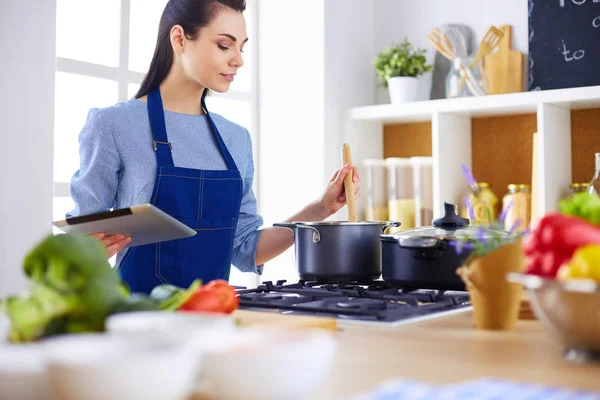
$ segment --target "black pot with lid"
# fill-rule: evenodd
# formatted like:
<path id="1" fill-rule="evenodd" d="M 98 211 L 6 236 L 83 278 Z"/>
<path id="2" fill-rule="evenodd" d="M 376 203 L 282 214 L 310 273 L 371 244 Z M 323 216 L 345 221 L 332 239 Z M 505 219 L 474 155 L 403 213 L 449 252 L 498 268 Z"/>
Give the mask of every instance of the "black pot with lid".
<path id="1" fill-rule="evenodd" d="M 444 217 L 433 221 L 433 226 L 419 228 L 387 234 L 379 235 L 382 246 L 382 279 L 393 286 L 412 289 L 465 290 L 464 284 L 456 272 L 470 254 L 470 250 L 464 249 L 459 255 L 450 242 L 455 240 L 467 238 L 490 237 L 490 231 L 483 231 L 478 227 L 469 225 L 470 221 L 457 215 L 456 210 L 456 204 L 444 203 L 445 213 Z M 510 235 L 505 231 L 496 231 L 503 235 Z"/>

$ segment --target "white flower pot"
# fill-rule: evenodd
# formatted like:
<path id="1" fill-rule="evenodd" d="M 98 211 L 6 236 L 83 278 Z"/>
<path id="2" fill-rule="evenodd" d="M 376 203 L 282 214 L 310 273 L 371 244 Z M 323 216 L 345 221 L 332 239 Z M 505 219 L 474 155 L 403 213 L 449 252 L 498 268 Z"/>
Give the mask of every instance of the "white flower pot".
<path id="1" fill-rule="evenodd" d="M 419 97 L 419 79 L 414 77 L 393 77 L 388 80 L 388 89 L 391 103 L 394 104 L 404 103 L 417 101 Z"/>

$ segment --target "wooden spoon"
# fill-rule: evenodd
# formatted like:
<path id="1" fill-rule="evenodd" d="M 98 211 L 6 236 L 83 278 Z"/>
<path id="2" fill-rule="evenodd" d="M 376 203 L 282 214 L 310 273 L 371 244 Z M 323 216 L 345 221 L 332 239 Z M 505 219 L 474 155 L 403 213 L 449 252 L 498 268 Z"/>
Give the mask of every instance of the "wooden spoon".
<path id="1" fill-rule="evenodd" d="M 344 184 L 347 204 L 348 208 L 348 222 L 357 222 L 356 209 L 356 202 L 354 194 L 353 173 L 353 167 L 350 172 L 346 176 L 344 180 Z M 343 166 L 353 161 L 352 159 L 350 147 L 346 142 L 342 148 L 342 158 Z"/>

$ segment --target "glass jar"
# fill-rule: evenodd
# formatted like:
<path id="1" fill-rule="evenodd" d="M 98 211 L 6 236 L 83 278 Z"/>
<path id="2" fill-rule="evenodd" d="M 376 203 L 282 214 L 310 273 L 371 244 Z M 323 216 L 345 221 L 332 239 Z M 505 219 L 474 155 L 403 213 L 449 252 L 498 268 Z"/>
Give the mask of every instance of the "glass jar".
<path id="1" fill-rule="evenodd" d="M 366 199 L 365 220 L 378 222 L 381 221 L 388 221 L 388 198 L 386 176 L 386 162 L 382 159 L 365 159 L 363 162 L 366 186 Z"/>
<path id="2" fill-rule="evenodd" d="M 411 161 L 413 170 L 413 189 L 415 205 L 415 227 L 429 226 L 433 220 L 433 157 L 411 157 Z"/>
<path id="3" fill-rule="evenodd" d="M 478 182 L 476 187 L 470 189 L 465 197 L 468 204 L 463 204 L 461 215 L 464 218 L 470 219 L 472 225 L 487 225 L 497 219 L 497 208 L 499 200 L 498 198 L 491 189 L 492 185 L 487 182 Z M 471 207 L 472 211 L 469 210 Z"/>
<path id="4" fill-rule="evenodd" d="M 524 231 L 528 228 L 531 221 L 531 189 L 529 184 L 509 184 L 508 187 L 509 193 L 506 194 L 503 199 L 503 209 L 505 213 L 504 228 L 507 231 L 516 232 L 520 232 Z"/>
<path id="5" fill-rule="evenodd" d="M 484 85 L 482 80 L 481 65 L 477 65 L 471 69 L 471 70 L 477 83 L 474 84 L 470 82 L 467 83 L 467 79 L 462 79 L 462 75 L 460 67 L 461 65 L 467 67 L 472 63 L 474 57 L 471 56 L 462 58 L 457 57 L 453 60 L 445 80 L 445 92 L 446 98 L 468 97 L 476 95 L 482 95 L 486 92 L 480 93 L 474 92 L 473 84 L 483 91 Z"/>
<path id="6" fill-rule="evenodd" d="M 578 193 L 587 192 L 589 187 L 590 187 L 590 184 L 586 182 L 574 182 L 569 185 L 569 191 L 565 197 L 565 198 L 569 198 Z"/>
<path id="7" fill-rule="evenodd" d="M 401 227 L 397 228 L 390 228 L 389 232 L 394 232 L 400 230 L 410 229 L 415 227 L 415 207 L 412 165 L 410 158 L 387 158 L 385 161 L 388 171 L 389 193 L 388 207 L 389 219 L 392 221 L 397 221 L 401 223 Z"/>
<path id="8" fill-rule="evenodd" d="M 569 186 L 569 191 L 566 197 L 569 198 L 578 193 L 585 192 L 587 192 L 589 187 L 589 183 L 571 183 Z"/>

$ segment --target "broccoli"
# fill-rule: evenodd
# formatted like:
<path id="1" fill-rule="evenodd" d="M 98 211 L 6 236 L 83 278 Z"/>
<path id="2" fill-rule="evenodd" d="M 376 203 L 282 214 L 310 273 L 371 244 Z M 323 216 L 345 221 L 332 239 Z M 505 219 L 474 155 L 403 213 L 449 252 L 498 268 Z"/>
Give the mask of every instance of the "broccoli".
<path id="1" fill-rule="evenodd" d="M 52 235 L 45 238 L 24 258 L 24 271 L 29 280 L 29 288 L 24 294 L 7 298 L 4 303 L 4 308 L 11 322 L 11 329 L 8 340 L 15 342 L 33 341 L 50 334 L 77 332 L 100 331 L 104 329 L 104 320 L 117 305 L 127 300 L 127 296 L 123 290 L 118 272 L 110 266 L 104 249 L 100 241 L 90 236 Z"/>
<path id="2" fill-rule="evenodd" d="M 0 313 L 6 313 L 11 323 L 9 338 L 10 342 L 28 342 L 58 334 L 104 331 L 106 318 L 112 314 L 124 312 L 152 310 L 174 311 L 189 299 L 201 284 L 201 280 L 196 280 L 186 289 L 167 284 L 156 286 L 150 295 L 131 293 L 126 283 L 121 280 L 116 269 L 110 267 L 104 247 L 100 241 L 91 236 L 63 234 L 55 236 L 50 234 L 28 253 L 24 260 L 24 271 L 29 280 L 29 288 L 19 296 L 12 296 L 0 302 Z"/>

